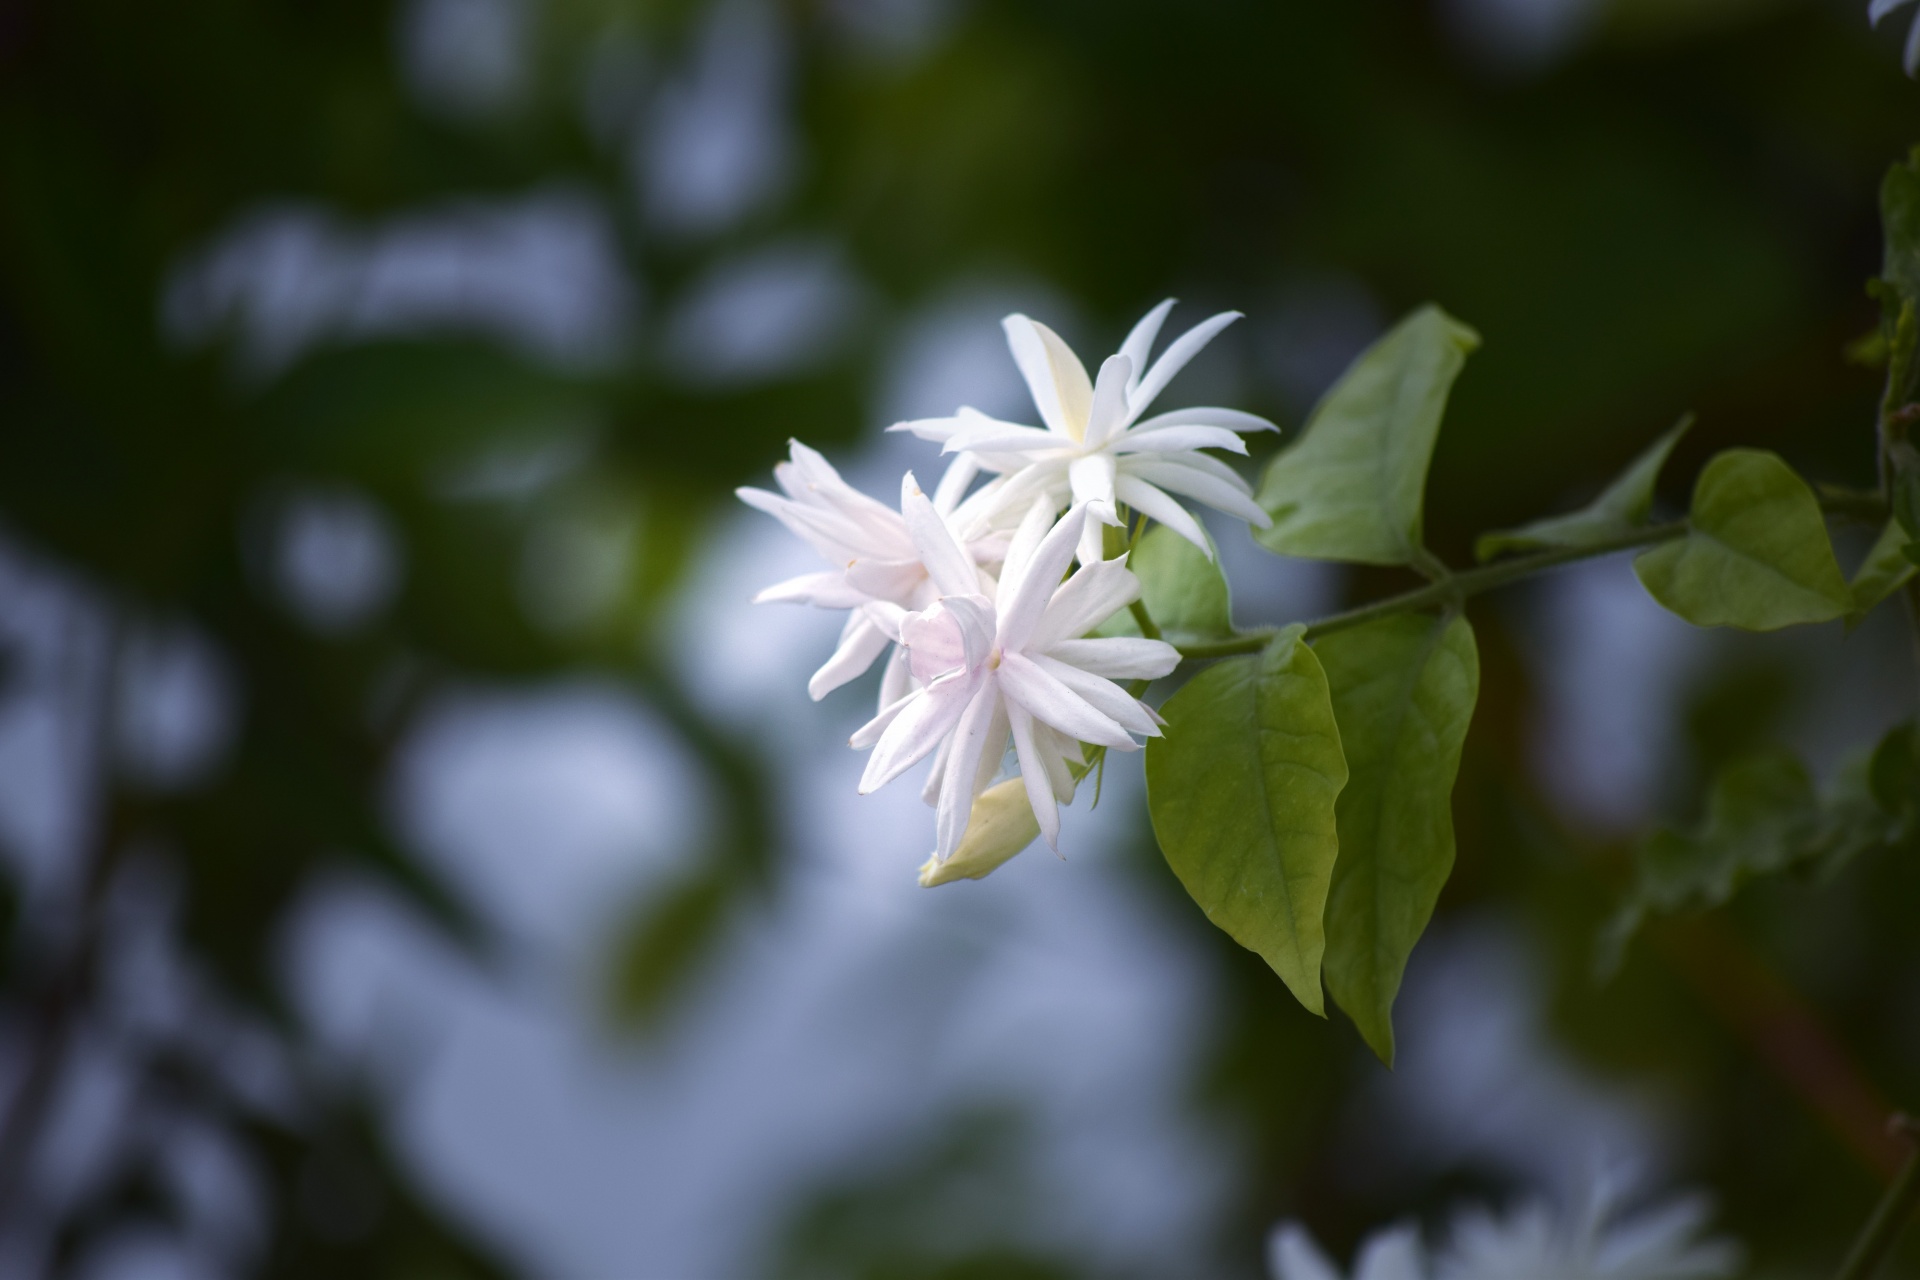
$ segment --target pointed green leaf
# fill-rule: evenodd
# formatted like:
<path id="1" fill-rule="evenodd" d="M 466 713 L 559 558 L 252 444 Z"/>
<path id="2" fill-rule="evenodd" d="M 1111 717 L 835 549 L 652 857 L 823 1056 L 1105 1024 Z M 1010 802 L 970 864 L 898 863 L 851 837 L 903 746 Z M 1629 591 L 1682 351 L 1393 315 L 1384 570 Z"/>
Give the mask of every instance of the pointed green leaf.
<path id="1" fill-rule="evenodd" d="M 1163 707 L 1166 736 L 1149 741 L 1145 762 L 1153 829 L 1170 866 L 1208 917 L 1242 945 L 1260 954 L 1307 1009 L 1322 1015 L 1323 914 L 1337 851 L 1335 803 L 1348 778 L 1325 675 L 1297 625 L 1278 634 L 1259 654 L 1221 661 L 1193 679 Z"/>
<path id="2" fill-rule="evenodd" d="M 1165 526 L 1156 525 L 1147 532 L 1130 556 L 1127 564 L 1141 581 L 1141 599 L 1154 623 L 1170 642 L 1219 639 L 1233 634 L 1228 585 L 1218 565 L 1217 552 L 1212 560 L 1181 536 Z M 1122 611 L 1099 630 L 1103 635 L 1139 635 L 1138 627 L 1129 613 Z"/>
<path id="3" fill-rule="evenodd" d="M 1427 470 L 1451 386 L 1480 339 L 1474 331 L 1431 304 L 1416 311 L 1362 354 L 1315 408 L 1302 438 L 1269 466 L 1258 499 L 1273 518 L 1273 526 L 1254 535 L 1267 548 L 1286 555 L 1387 565 L 1410 563 L 1421 548 L 1423 497 Z"/>
<path id="4" fill-rule="evenodd" d="M 1916 566 L 1904 552 L 1911 538 L 1897 520 L 1890 519 L 1856 572 L 1851 584 L 1852 605 L 1846 616 L 1848 630 L 1859 625 L 1873 608 L 1908 582 L 1916 572 Z"/>
<path id="5" fill-rule="evenodd" d="M 1660 604 L 1697 626 L 1732 626 L 1757 632 L 1838 618 L 1853 605 L 1853 596 L 1835 558 L 1818 502 L 1808 485 L 1774 453 L 1739 448 L 1718 454 L 1705 466 L 1695 489 L 1687 535 L 1641 553 L 1634 567 L 1644 586 Z"/>
<path id="6" fill-rule="evenodd" d="M 1478 690 L 1478 659 L 1472 631 L 1465 619 L 1395 616 L 1327 636 L 1315 643 L 1332 691 L 1333 706 L 1351 777 L 1337 805 L 1340 852 L 1327 905 L 1327 988 L 1381 1059 L 1391 1065 L 1394 1051 L 1391 1011 L 1410 954 L 1428 922 L 1455 858 L 1450 795 Z"/>
<path id="7" fill-rule="evenodd" d="M 1694 421 L 1690 413 L 1637 457 L 1593 502 L 1579 512 L 1537 521 L 1513 530 L 1492 532 L 1482 536 L 1476 543 L 1476 557 L 1483 561 L 1507 552 L 1592 545 L 1646 524 L 1658 477 L 1671 451 Z"/>

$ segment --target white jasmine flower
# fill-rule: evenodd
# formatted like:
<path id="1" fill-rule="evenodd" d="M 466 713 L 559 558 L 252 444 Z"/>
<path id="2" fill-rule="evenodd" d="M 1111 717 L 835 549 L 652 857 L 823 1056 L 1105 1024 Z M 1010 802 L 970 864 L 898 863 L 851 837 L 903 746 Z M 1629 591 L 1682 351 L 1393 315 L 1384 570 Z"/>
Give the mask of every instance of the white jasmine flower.
<path id="1" fill-rule="evenodd" d="M 1904 50 L 1903 65 L 1910 78 L 1920 71 L 1920 15 L 1917 15 L 1908 35 Z M 1871 25 L 1877 26 L 1881 19 L 1910 0 L 1872 0 L 1868 14 Z"/>
<path id="2" fill-rule="evenodd" d="M 1576 1221 L 1563 1223 L 1537 1201 L 1502 1216 L 1478 1209 L 1455 1217 L 1448 1249 L 1439 1260 L 1433 1280 L 1704 1280 L 1736 1274 L 1740 1252 L 1729 1240 L 1696 1238 L 1710 1216 L 1706 1202 L 1698 1197 L 1681 1197 L 1630 1216 L 1621 1216 L 1617 1183 L 1601 1181 Z"/>
<path id="3" fill-rule="evenodd" d="M 785 580 L 758 593 L 754 602 L 794 602 L 851 611 L 835 652 L 810 679 L 807 690 L 815 701 L 866 671 L 891 642 L 888 628 L 878 620 L 882 612 L 920 610 L 939 598 L 902 513 L 851 487 L 822 455 L 797 441 L 790 441 L 790 461 L 774 467 L 775 479 L 785 496 L 746 486 L 735 491 L 743 502 L 776 517 L 834 568 Z M 996 563 L 1005 544 L 991 536 L 975 513 L 986 504 L 959 501 L 978 470 L 967 460 L 950 467 L 928 508 L 931 519 L 954 522 L 975 535 L 966 554 L 972 577 L 966 591 L 992 594 L 995 582 L 980 566 Z M 882 678 L 882 708 L 904 696 L 910 686 L 904 654 L 897 654 Z"/>
<path id="4" fill-rule="evenodd" d="M 1416 1228 L 1407 1223 L 1372 1234 L 1360 1247 L 1350 1280 L 1428 1280 L 1428 1263 Z M 1348 1280 L 1320 1249 L 1309 1234 L 1296 1223 L 1284 1223 L 1273 1232 L 1268 1243 L 1269 1267 L 1274 1280 Z"/>
<path id="5" fill-rule="evenodd" d="M 902 514 L 940 598 L 925 610 L 882 615 L 904 649 L 917 686 L 853 735 L 852 746 L 873 749 L 859 788 L 863 795 L 881 787 L 930 754 L 938 753 L 928 791 L 937 806 L 935 860 L 945 862 L 960 847 L 976 799 L 997 773 L 1010 736 L 1039 831 L 1057 848 L 1059 802 L 1070 800 L 1076 784 L 1068 765 L 1085 742 L 1125 751 L 1139 748 L 1133 735 L 1156 736 L 1159 730 L 1155 714 L 1113 681 L 1159 677 L 1175 669 L 1180 655 L 1170 644 L 1134 638 L 1085 638 L 1088 632 L 1139 596 L 1139 582 L 1121 560 L 1089 564 L 1062 582 L 1088 514 L 1079 504 L 1056 524 L 1046 504 L 1034 503 L 1010 542 L 995 599 L 977 590 L 973 562 L 909 477 L 903 487 Z"/>
<path id="6" fill-rule="evenodd" d="M 1245 455 L 1247 448 L 1237 433 L 1278 428 L 1255 415 L 1222 408 L 1190 408 L 1139 419 L 1171 379 L 1221 330 L 1241 316 L 1236 312 L 1220 313 L 1183 334 L 1150 366 L 1147 358 L 1173 300 L 1158 305 L 1136 325 L 1119 352 L 1102 363 L 1096 382 L 1062 339 L 1044 325 L 1016 313 L 1003 321 L 1009 345 L 1044 423 L 1044 429 L 1001 422 L 964 406 L 955 416 L 904 422 L 892 427 L 943 443 L 943 453 L 974 454 L 982 468 L 999 476 L 980 492 L 994 511 L 1021 511 L 1041 496 L 1057 511 L 1070 503 L 1087 505 L 1100 523 L 1119 524 L 1117 505 L 1122 503 L 1174 529 L 1211 557 L 1211 549 L 1197 522 L 1171 494 L 1191 498 L 1265 528 L 1271 519 L 1252 499 L 1250 486 L 1229 467 L 1199 450 L 1218 448 Z M 1090 521 L 1082 534 L 1078 557 L 1084 565 L 1103 559 L 1101 524 Z"/>
<path id="7" fill-rule="evenodd" d="M 1739 1248 L 1727 1240 L 1698 1238 L 1709 1216 L 1703 1199 L 1682 1197 L 1629 1216 L 1619 1215 L 1619 1182 L 1602 1178 L 1576 1221 L 1564 1222 L 1537 1201 L 1504 1215 L 1473 1208 L 1453 1216 L 1447 1246 L 1428 1253 L 1413 1226 L 1402 1224 L 1371 1235 L 1361 1248 L 1350 1280 L 1706 1280 L 1734 1275 L 1739 1265 Z M 1342 1280 L 1341 1274 L 1297 1223 L 1278 1226 L 1269 1241 L 1269 1264 L 1274 1280 Z"/>

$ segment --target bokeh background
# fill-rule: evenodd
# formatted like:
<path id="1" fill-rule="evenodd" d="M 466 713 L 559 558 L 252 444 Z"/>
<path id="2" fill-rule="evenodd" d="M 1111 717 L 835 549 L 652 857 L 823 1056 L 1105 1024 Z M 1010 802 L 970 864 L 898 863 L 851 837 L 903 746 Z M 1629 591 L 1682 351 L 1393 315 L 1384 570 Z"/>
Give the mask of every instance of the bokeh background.
<path id="1" fill-rule="evenodd" d="M 1920 864 L 1864 859 L 1831 883 L 1759 883 L 1724 911 L 1662 924 L 1599 986 L 1590 959 L 1642 832 L 1692 817 L 1718 760 L 1778 740 L 1822 770 L 1912 710 L 1916 687 L 1903 618 L 1764 638 L 1700 633 L 1659 612 L 1613 559 L 1477 603 L 1485 681 L 1455 800 L 1460 862 L 1400 1000 L 1401 1063 L 1389 1074 L 1338 1016 L 1320 1023 L 1186 901 L 1147 833 L 1136 756 L 1109 767 L 1100 808 L 1070 813 L 1061 858 L 1034 849 L 981 883 L 919 889 L 931 822 L 909 785 L 855 797 L 868 684 L 811 704 L 803 683 L 836 634 L 835 616 L 746 603 L 757 587 L 810 566 L 806 550 L 732 499 L 801 436 L 880 494 L 932 450 L 880 428 L 961 404 L 1027 417 L 996 320 L 1023 308 L 1097 359 L 1161 296 L 1247 315 L 1175 384 L 1172 403 L 1233 403 L 1295 427 L 1347 360 L 1407 308 L 1434 299 L 1483 331 L 1436 456 L 1427 520 L 1439 551 L 1464 563 L 1473 533 L 1576 503 L 1686 409 L 1700 414 L 1663 491 L 1677 505 L 1704 455 L 1734 442 L 1775 448 L 1818 479 L 1870 483 L 1877 375 L 1841 355 L 1874 321 L 1878 177 L 1920 137 L 1920 89 L 1899 74 L 1901 31 L 1868 29 L 1864 0 L 516 0 L 6 0 L 0 10 L 0 798 L 6 924 L 0 1028 L 0 1275 L 557 1278 L 1257 1277 L 1268 1227 L 1297 1216 L 1340 1253 L 1376 1224 L 1535 1194 L 1575 1203 L 1602 1167 L 1709 1192 L 1764 1276 L 1825 1274 L 1898 1157 L 1878 1128 L 1892 1105 L 1920 1106 Z M 1242 624 L 1304 618 L 1399 583 L 1273 557 L 1217 525 Z"/>

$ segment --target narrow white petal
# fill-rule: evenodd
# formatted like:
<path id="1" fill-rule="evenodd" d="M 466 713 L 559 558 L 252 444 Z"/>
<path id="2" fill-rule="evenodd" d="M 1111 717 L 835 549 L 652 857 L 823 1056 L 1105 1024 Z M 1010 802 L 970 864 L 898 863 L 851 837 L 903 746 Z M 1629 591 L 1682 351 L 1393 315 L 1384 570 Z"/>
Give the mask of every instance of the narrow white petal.
<path id="1" fill-rule="evenodd" d="M 1870 23 L 1875 25 L 1888 14 L 1905 4 L 1909 0 L 1872 0 L 1868 13 Z"/>
<path id="2" fill-rule="evenodd" d="M 864 603 L 870 598 L 868 593 L 848 581 L 847 575 L 842 572 L 827 571 L 800 575 L 765 588 L 753 597 L 753 603 L 801 603 L 823 608 L 840 609 L 852 608 Z"/>
<path id="3" fill-rule="evenodd" d="M 1056 799 L 1062 804 L 1070 803 L 1074 797 L 1076 781 L 1070 766 L 1085 760 L 1081 743 L 1069 739 L 1047 725 L 1036 721 L 1033 725 L 1033 733 L 1036 746 L 1040 749 Z"/>
<path id="4" fill-rule="evenodd" d="M 1125 473 L 1168 491 L 1190 497 L 1261 528 L 1271 526 L 1271 517 L 1254 501 L 1246 481 L 1229 471 L 1225 476 L 1189 465 L 1193 460 L 1204 460 L 1204 455 L 1188 454 L 1166 458 L 1132 455 L 1122 461 L 1121 468 Z"/>
<path id="5" fill-rule="evenodd" d="M 1143 377 L 1129 404 L 1129 419 L 1137 418 L 1185 365 L 1206 346 L 1217 333 L 1242 316 L 1237 312 L 1225 312 L 1216 315 L 1189 330 L 1171 344 Z"/>
<path id="6" fill-rule="evenodd" d="M 980 454 L 1023 454 L 1056 450 L 1070 446 L 1057 434 L 1036 428 L 1008 424 L 988 423 L 958 431 L 945 442 L 941 453 L 948 455 L 964 451 Z"/>
<path id="7" fill-rule="evenodd" d="M 1156 679 L 1171 673 L 1180 661 L 1178 649 L 1166 642 L 1135 637 L 1090 637 L 1061 641 L 1044 648 L 1046 655 L 1096 675 L 1112 679 Z"/>
<path id="8" fill-rule="evenodd" d="M 913 691 L 913 684 L 906 650 L 896 645 L 884 661 L 877 707 L 883 711 Z"/>
<path id="9" fill-rule="evenodd" d="M 850 522 L 834 519 L 831 514 L 807 508 L 789 498 L 753 487 L 742 487 L 735 490 L 736 496 L 749 506 L 773 516 L 824 559 L 841 565 L 858 553 L 858 531 Z"/>
<path id="10" fill-rule="evenodd" d="M 998 611 L 998 643 L 1010 651 L 1025 646 L 1075 553 L 1080 531 L 1086 523 L 1086 510 L 1076 505 L 1054 525 L 1026 560 L 1016 563 L 1010 554 L 1003 580 Z M 1011 590 L 1005 585 L 1009 576 L 1016 581 Z"/>
<path id="11" fill-rule="evenodd" d="M 932 758 L 932 762 L 920 794 L 921 801 L 931 808 L 937 808 L 946 773 L 946 766 L 953 744 L 953 739 L 950 735 L 941 741 Z"/>
<path id="12" fill-rule="evenodd" d="M 903 605 L 912 605 L 917 591 L 927 579 L 927 570 L 918 558 L 909 560 L 881 560 L 855 559 L 848 564 L 842 576 L 848 585 L 861 593 L 864 600 L 884 600 Z"/>
<path id="13" fill-rule="evenodd" d="M 1114 455 L 1104 450 L 1075 458 L 1068 467 L 1068 475 L 1073 502 L 1090 504 L 1095 514 L 1106 523 L 1118 523 L 1114 509 L 1114 479 L 1116 472 L 1116 461 Z"/>
<path id="14" fill-rule="evenodd" d="M 1157 488 L 1132 474 L 1122 473 L 1116 479 L 1116 493 L 1121 501 L 1165 525 L 1197 547 L 1211 560 L 1213 553 L 1205 534 L 1191 515 L 1175 501 Z"/>
<path id="15" fill-rule="evenodd" d="M 1141 590 L 1139 581 L 1122 559 L 1085 565 L 1056 589 L 1040 621 L 1023 647 L 1030 651 L 1047 651 L 1060 642 L 1082 637 L 1138 598 Z"/>
<path id="16" fill-rule="evenodd" d="M 998 599 L 1004 606 L 1018 594 L 1019 585 L 1040 544 L 1054 525 L 1054 513 L 1051 503 L 1038 498 L 1027 510 L 1008 545 L 998 588 Z"/>
<path id="17" fill-rule="evenodd" d="M 1002 321 L 1011 352 L 1046 427 L 1060 436 L 1078 440 L 1084 416 L 1076 422 L 1069 413 L 1067 404 L 1068 394 L 1059 384 L 1060 369 L 1043 334 L 1052 332 L 1028 317 L 1015 313 Z M 1084 383 L 1086 376 L 1082 367 L 1080 377 Z M 1086 398 L 1090 402 L 1090 386 Z"/>
<path id="18" fill-rule="evenodd" d="M 1088 519 L 1083 525 L 1076 551 L 1076 558 L 1083 565 L 1091 565 L 1103 562 L 1105 551 L 1105 534 L 1106 522 L 1100 520 Z"/>
<path id="19" fill-rule="evenodd" d="M 1193 470 L 1219 479 L 1246 492 L 1251 493 L 1249 485 L 1233 467 L 1222 460 L 1204 453 L 1190 452 L 1169 455 L 1149 454 L 1128 455 L 1126 467 L 1158 484 L 1158 480 L 1147 474 L 1149 469 L 1177 468 Z"/>
<path id="20" fill-rule="evenodd" d="M 956 509 L 981 471 L 978 458 L 964 454 L 952 460 L 937 486 L 932 500 L 936 510 L 947 516 Z"/>
<path id="21" fill-rule="evenodd" d="M 994 680 L 982 680 L 966 705 L 954 729 L 952 743 L 944 764 L 944 777 L 936 812 L 936 855 L 943 860 L 951 855 L 964 836 L 977 790 L 975 785 L 1000 700 Z"/>
<path id="22" fill-rule="evenodd" d="M 1201 425 L 1221 427 L 1238 432 L 1263 431 L 1279 432 L 1278 425 L 1264 418 L 1238 410 L 1218 407 L 1194 407 L 1163 413 L 1136 423 L 1130 428 L 1131 432 L 1155 431 L 1169 426 L 1188 425 Z"/>
<path id="23" fill-rule="evenodd" d="M 852 734 L 849 739 L 849 745 L 856 750 L 867 750 L 879 741 L 887 729 L 910 704 L 915 692 L 901 698 L 882 705 L 876 715 Z"/>
<path id="24" fill-rule="evenodd" d="M 1354 1269 L 1355 1280 L 1423 1280 L 1426 1269 L 1425 1253 L 1416 1227 L 1409 1223 L 1374 1232 L 1364 1241 L 1356 1257 Z"/>
<path id="25" fill-rule="evenodd" d="M 1109 357 L 1102 363 L 1094 389 L 1083 443 L 1090 447 L 1101 445 L 1119 430 L 1125 418 L 1127 409 L 1127 388 L 1131 384 L 1133 364 L 1128 356 L 1121 354 Z"/>
<path id="26" fill-rule="evenodd" d="M 1112 681 L 1085 672 L 1045 655 L 1026 655 L 1041 670 L 1084 700 L 1088 705 L 1129 732 L 1149 737 L 1159 736 L 1159 727 L 1146 707 Z"/>
<path id="27" fill-rule="evenodd" d="M 1206 448 L 1219 448 L 1245 456 L 1248 452 L 1247 446 L 1238 434 L 1224 428 L 1196 425 L 1165 427 L 1149 433 L 1125 432 L 1112 446 L 1115 451 L 1126 453 L 1173 453 Z"/>
<path id="28" fill-rule="evenodd" d="M 1916 16 L 1913 25 L 1910 29 L 1903 56 L 1903 66 L 1910 78 L 1920 72 L 1920 16 Z"/>
<path id="29" fill-rule="evenodd" d="M 855 611 L 848 619 L 836 651 L 811 677 L 808 684 L 809 696 L 818 702 L 830 692 L 865 672 L 889 643 L 888 637 L 863 614 Z"/>
<path id="30" fill-rule="evenodd" d="M 1007 700 L 1076 740 L 1104 745 L 1121 750 L 1137 750 L 1137 745 L 1124 728 L 1023 655 L 1017 652 L 1005 654 L 997 674 L 1002 693 Z"/>
<path id="31" fill-rule="evenodd" d="M 1036 741 L 1034 731 L 1035 725 L 1031 715 L 1019 706 L 1009 705 L 1007 712 L 1012 739 L 1026 793 L 1041 831 L 1051 848 L 1058 849 L 1059 818 L 1054 784 L 1042 748 Z"/>
<path id="32" fill-rule="evenodd" d="M 889 432 L 901 432 L 910 433 L 921 439 L 939 442 L 943 441 L 967 424 L 963 416 L 955 416 L 899 421 L 885 429 Z"/>
<path id="33" fill-rule="evenodd" d="M 909 471 L 903 478 L 901 508 L 907 531 L 937 590 L 943 595 L 973 594 L 979 590 L 978 574 L 973 562 Z"/>
<path id="34" fill-rule="evenodd" d="M 1129 400 L 1133 397 L 1141 377 L 1148 367 L 1152 347 L 1167 316 L 1175 304 L 1175 299 L 1169 298 L 1156 305 L 1133 327 L 1120 349 L 1120 354 L 1127 356 L 1131 362 L 1127 389 Z"/>
<path id="35" fill-rule="evenodd" d="M 933 683 L 904 700 L 904 706 L 893 716 L 877 740 L 859 785 L 859 794 L 869 794 L 926 757 L 952 731 L 979 681 L 963 677 Z"/>
<path id="36" fill-rule="evenodd" d="M 805 494 L 824 505 L 845 511 L 852 515 L 878 519 L 885 522 L 895 519 L 896 514 L 879 501 L 849 485 L 824 456 L 797 440 L 789 440 L 790 466 L 801 482 Z M 803 495 L 797 491 L 793 496 L 798 498 Z M 777 474 L 784 469 L 776 468 Z"/>
<path id="37" fill-rule="evenodd" d="M 1268 1241 L 1269 1268 L 1274 1280 L 1341 1280 L 1340 1272 L 1321 1250 L 1306 1231 L 1297 1224 L 1289 1222 L 1277 1228 Z"/>

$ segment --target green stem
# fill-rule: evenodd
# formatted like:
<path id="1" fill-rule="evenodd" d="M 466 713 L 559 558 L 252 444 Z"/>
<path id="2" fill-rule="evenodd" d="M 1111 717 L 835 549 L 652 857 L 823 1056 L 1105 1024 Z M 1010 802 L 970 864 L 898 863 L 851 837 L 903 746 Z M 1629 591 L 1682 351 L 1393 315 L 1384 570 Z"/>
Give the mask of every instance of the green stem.
<path id="1" fill-rule="evenodd" d="M 1686 533 L 1686 522 L 1678 521 L 1631 530 L 1579 547 L 1553 548 L 1449 575 L 1420 588 L 1307 623 L 1306 638 L 1311 639 L 1390 616 L 1453 604 L 1466 598 L 1563 565 L 1671 540 Z M 1208 659 L 1257 652 L 1281 629 L 1263 628 L 1240 633 L 1226 640 L 1180 646 L 1183 659 Z"/>
<path id="2" fill-rule="evenodd" d="M 1891 1252 L 1906 1221 L 1920 1205 L 1920 1143 L 1917 1143 L 1898 1176 L 1885 1192 L 1836 1275 L 1835 1280 L 1871 1280 Z M 1911 1139 L 1920 1139 L 1920 1125 L 1905 1117 L 1895 1117 L 1894 1128 Z"/>

